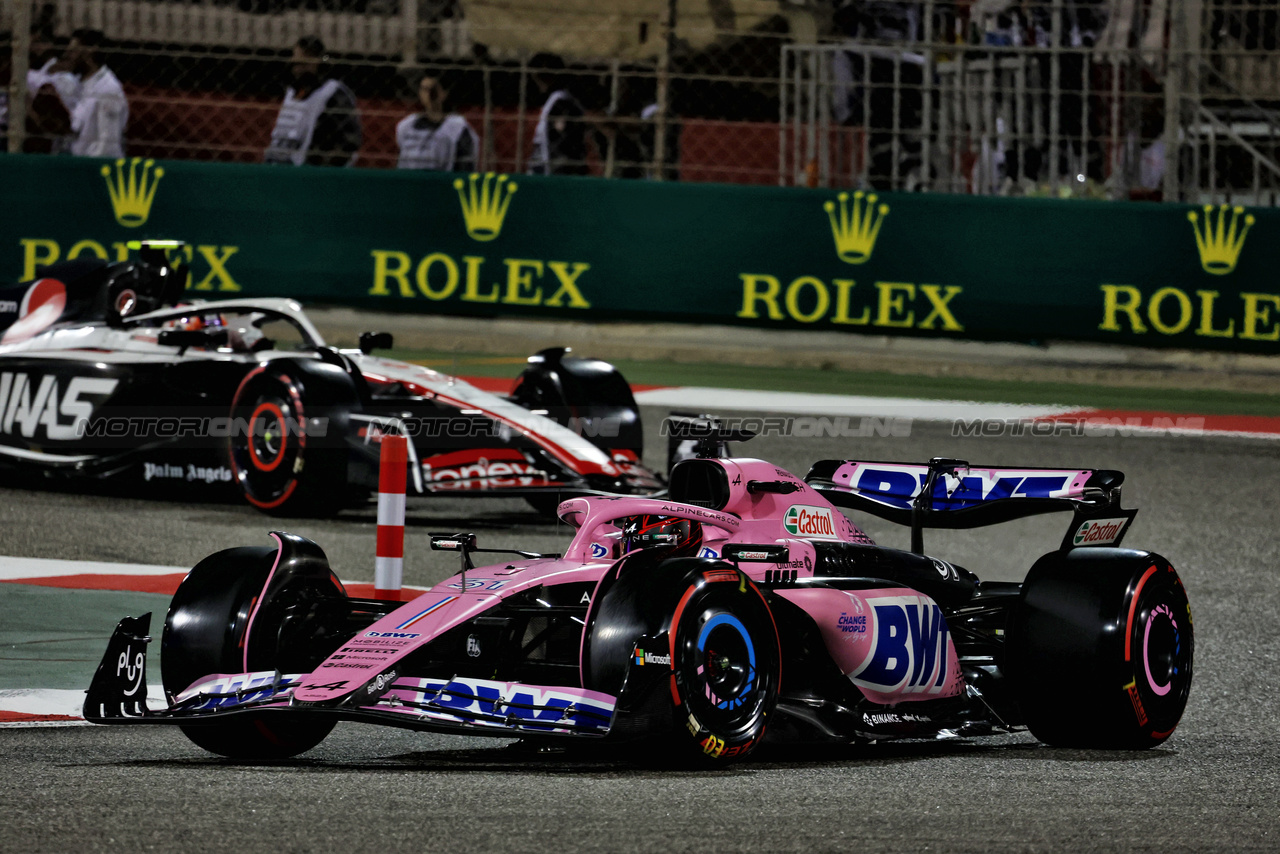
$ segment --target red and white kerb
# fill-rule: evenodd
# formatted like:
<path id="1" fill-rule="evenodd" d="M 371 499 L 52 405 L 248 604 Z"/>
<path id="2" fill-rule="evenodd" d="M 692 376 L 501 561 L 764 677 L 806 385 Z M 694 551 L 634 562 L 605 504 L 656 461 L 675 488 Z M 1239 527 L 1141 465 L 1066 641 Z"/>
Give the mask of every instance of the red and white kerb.
<path id="1" fill-rule="evenodd" d="M 402 436 L 386 435 L 381 441 L 375 573 L 375 599 L 400 600 L 402 586 L 407 467 L 408 461 L 408 439 Z"/>

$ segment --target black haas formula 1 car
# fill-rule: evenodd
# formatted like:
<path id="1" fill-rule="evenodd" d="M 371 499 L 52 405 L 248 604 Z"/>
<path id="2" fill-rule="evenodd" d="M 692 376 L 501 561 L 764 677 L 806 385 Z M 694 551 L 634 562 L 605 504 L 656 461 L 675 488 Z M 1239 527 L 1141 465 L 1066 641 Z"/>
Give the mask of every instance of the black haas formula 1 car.
<path id="1" fill-rule="evenodd" d="M 166 261 L 174 243 L 140 243 L 136 260 L 118 263 L 79 259 L 45 267 L 38 279 L 0 292 L 0 461 L 57 476 L 110 479 L 148 491 L 239 492 L 255 506 L 277 515 L 328 515 L 378 489 L 380 437 L 393 432 L 409 436 L 409 494 L 513 494 L 550 513 L 564 496 L 579 494 L 651 494 L 663 488 L 663 478 L 641 464 L 643 437 L 638 409 L 627 381 L 606 362 L 565 357 L 565 349 L 546 350 L 532 357 L 508 398 L 424 367 L 371 354 L 392 344 L 388 334 L 363 334 L 359 351 L 328 347 L 296 302 L 283 299 L 240 299 L 182 304 L 187 274 Z"/>
<path id="2" fill-rule="evenodd" d="M 460 551 L 463 571 L 406 603 L 349 599 L 316 543 L 275 532 L 276 546 L 225 550 L 202 560 L 182 582 L 167 613 L 161 642 L 164 709 L 148 706 L 145 666 L 150 614 L 120 622 L 87 694 L 84 716 L 97 724 L 177 724 L 201 748 L 236 759 L 282 758 L 309 750 L 341 719 L 444 732 L 544 739 L 605 740 L 685 762 L 720 764 L 745 756 L 765 740 L 845 744 L 882 739 L 987 735 L 1025 729 L 1051 745 L 1141 750 L 1164 742 L 1180 721 L 1192 680 L 1193 633 L 1187 596 L 1173 567 L 1159 554 L 1118 547 L 1135 511 L 1121 509 L 1119 471 L 982 468 L 940 458 L 922 466 L 833 460 L 814 465 L 806 481 L 759 459 L 695 458 L 674 466 L 668 499 L 575 497 L 558 506 L 559 517 L 577 530 L 561 556 L 518 552 L 490 566 L 472 564 L 479 549 L 472 534 L 433 535 L 432 548 Z M 1038 559 L 1022 583 L 984 582 L 965 569 L 921 553 L 877 546 L 836 507 L 863 509 L 912 526 L 917 545 L 927 527 L 972 527 L 1054 510 L 1074 512 L 1062 546 Z"/>

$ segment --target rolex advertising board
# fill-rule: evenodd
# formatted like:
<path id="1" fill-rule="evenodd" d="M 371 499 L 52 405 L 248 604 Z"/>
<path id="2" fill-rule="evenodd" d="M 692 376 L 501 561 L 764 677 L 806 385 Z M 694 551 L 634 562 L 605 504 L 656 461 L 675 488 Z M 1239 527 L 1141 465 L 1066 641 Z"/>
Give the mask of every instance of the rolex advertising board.
<path id="1" fill-rule="evenodd" d="M 1280 287 L 1272 273 L 1280 260 L 1280 215 L 1272 209 L 937 195 L 477 174 L 299 168 L 15 155 L 0 159 L 7 204 L 0 211 L 0 276 L 9 281 L 33 278 L 42 265 L 77 257 L 122 258 L 129 239 L 166 238 L 184 241 L 192 297 L 277 296 L 403 312 L 699 322 L 1020 341 L 1089 340 L 1138 345 L 1280 353 Z"/>

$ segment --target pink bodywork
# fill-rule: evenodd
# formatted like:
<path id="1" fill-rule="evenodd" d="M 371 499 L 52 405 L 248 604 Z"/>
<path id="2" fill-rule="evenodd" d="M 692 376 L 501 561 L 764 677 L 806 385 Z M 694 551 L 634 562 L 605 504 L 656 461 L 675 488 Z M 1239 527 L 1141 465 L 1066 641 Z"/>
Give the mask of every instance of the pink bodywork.
<path id="1" fill-rule="evenodd" d="M 790 550 L 787 564 L 740 563 L 741 570 L 755 581 L 764 581 L 766 573 L 786 569 L 800 579 L 814 577 L 814 539 L 872 545 L 871 539 L 807 483 L 770 463 L 751 459 L 717 460 L 726 470 L 731 493 L 723 511 L 659 499 L 621 497 L 568 499 L 558 507 L 559 518 L 578 529 L 561 559 L 520 560 L 476 568 L 448 579 L 374 623 L 334 653 L 294 691 L 295 701 L 330 702 L 363 689 L 420 645 L 492 608 L 501 598 L 540 585 L 601 581 L 612 562 L 622 532 L 614 521 L 636 515 L 657 515 L 700 521 L 703 533 L 702 556 L 720 557 L 727 543 L 782 545 Z M 936 603 L 916 591 L 899 588 L 851 591 L 816 588 L 808 590 L 782 589 L 777 592 L 809 613 L 818 625 L 832 658 L 869 699 L 882 703 L 928 700 L 959 694 L 962 684 L 957 656 Z M 747 491 L 752 480 L 794 482 L 796 490 L 788 494 Z M 901 647 L 908 661 L 884 655 Z M 866 620 L 852 623 L 841 618 L 862 614 Z M 905 668 L 905 677 L 889 682 Z"/>

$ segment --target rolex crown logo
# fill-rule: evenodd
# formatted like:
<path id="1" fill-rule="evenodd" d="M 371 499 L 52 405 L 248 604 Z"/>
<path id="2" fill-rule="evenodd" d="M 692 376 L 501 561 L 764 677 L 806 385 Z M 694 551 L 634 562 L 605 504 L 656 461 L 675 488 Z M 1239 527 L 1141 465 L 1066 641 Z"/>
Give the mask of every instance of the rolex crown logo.
<path id="1" fill-rule="evenodd" d="M 467 233 L 472 239 L 483 242 L 495 239 L 500 233 L 512 196 L 517 189 L 517 185 L 509 181 L 506 175 L 472 173 L 466 181 L 459 177 L 453 183 L 459 197 Z"/>
<path id="2" fill-rule="evenodd" d="M 154 160 L 135 157 L 128 160 L 122 158 L 115 161 L 114 174 L 111 166 L 104 165 L 100 170 L 106 182 L 116 220 L 122 225 L 128 227 L 138 227 L 147 221 L 159 182 L 164 174 L 163 168 L 155 166 Z"/>
<path id="3" fill-rule="evenodd" d="M 886 204 L 876 204 L 878 197 L 874 194 L 866 195 L 861 191 L 856 191 L 851 205 L 848 193 L 843 192 L 838 195 L 838 202 L 827 201 L 824 206 L 829 218 L 838 257 L 849 264 L 862 264 L 870 258 L 881 227 L 890 207 Z"/>
<path id="4" fill-rule="evenodd" d="M 1194 210 L 1188 212 L 1187 217 L 1193 227 L 1202 267 L 1206 272 L 1216 275 L 1224 275 L 1234 270 L 1249 230 L 1255 222 L 1255 217 L 1251 214 L 1246 215 L 1243 207 L 1222 204 L 1217 207 L 1216 218 L 1213 205 L 1204 205 L 1203 210 L 1203 223 L 1200 222 L 1200 213 Z"/>

